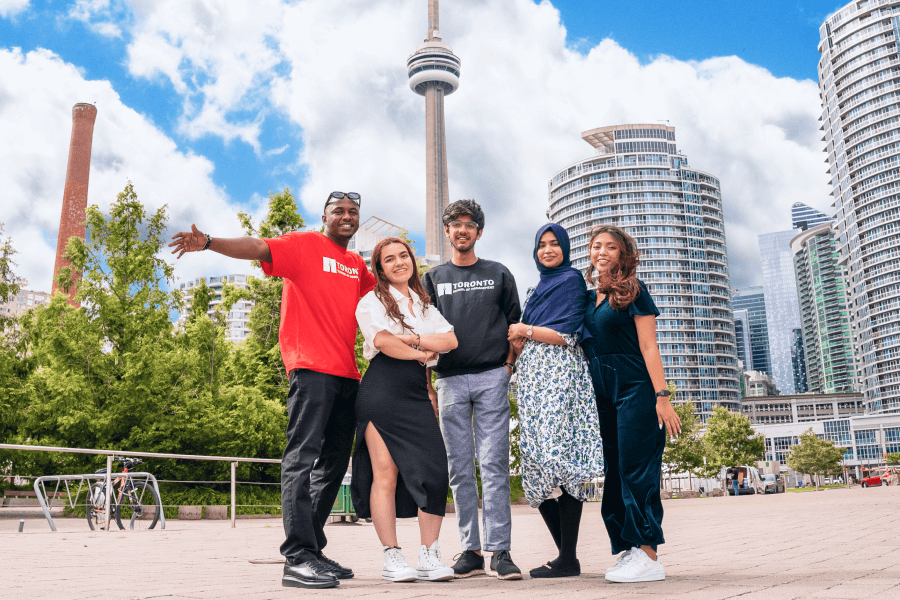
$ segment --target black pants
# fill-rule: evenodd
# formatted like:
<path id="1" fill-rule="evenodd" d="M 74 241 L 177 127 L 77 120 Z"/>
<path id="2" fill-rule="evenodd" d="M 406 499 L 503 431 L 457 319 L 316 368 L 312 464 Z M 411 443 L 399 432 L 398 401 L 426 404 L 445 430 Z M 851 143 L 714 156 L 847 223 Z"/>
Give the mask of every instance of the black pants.
<path id="1" fill-rule="evenodd" d="M 304 369 L 296 369 L 290 372 L 290 385 L 287 401 L 288 422 L 281 471 L 283 521 L 286 537 L 280 551 L 291 564 L 299 564 L 317 557 L 327 543 L 324 527 L 337 496 L 349 463 L 356 419 L 355 405 L 359 382 L 353 379 L 324 374 Z"/>

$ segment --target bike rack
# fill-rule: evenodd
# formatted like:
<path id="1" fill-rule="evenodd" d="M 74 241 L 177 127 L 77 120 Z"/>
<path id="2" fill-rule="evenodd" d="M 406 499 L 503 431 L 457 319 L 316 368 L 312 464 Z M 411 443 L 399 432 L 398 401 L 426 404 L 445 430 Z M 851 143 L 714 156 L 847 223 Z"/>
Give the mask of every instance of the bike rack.
<path id="1" fill-rule="evenodd" d="M 108 532 L 110 525 L 110 515 L 111 481 L 116 478 L 141 479 L 151 482 L 158 498 L 161 498 L 156 478 L 149 472 L 135 472 L 111 474 L 107 468 L 107 474 L 57 475 L 44 476 L 36 478 L 34 484 L 34 489 L 41 507 L 50 527 L 53 532 L 57 531 L 55 524 L 50 513 L 50 508 L 53 499 L 48 500 L 46 493 L 45 483 L 56 481 L 55 491 L 59 492 L 60 483 L 64 484 L 70 508 L 74 508 L 82 487 L 86 480 L 102 480 L 106 481 L 105 520 L 105 527 Z M 74 501 L 71 495 L 72 490 L 69 485 L 70 480 L 79 482 Z M 160 519 L 161 529 L 165 529 L 165 521 L 164 510 L 160 507 Z"/>

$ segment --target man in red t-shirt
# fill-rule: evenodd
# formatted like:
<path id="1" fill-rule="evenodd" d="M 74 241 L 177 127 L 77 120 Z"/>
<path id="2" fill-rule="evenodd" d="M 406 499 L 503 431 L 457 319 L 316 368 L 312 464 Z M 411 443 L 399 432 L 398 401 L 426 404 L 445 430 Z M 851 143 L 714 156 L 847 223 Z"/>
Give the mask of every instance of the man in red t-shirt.
<path id="1" fill-rule="evenodd" d="M 348 466 L 356 422 L 355 403 L 360 378 L 355 359 L 356 322 L 355 311 L 359 299 L 374 287 L 375 281 L 361 256 L 347 250 L 348 243 L 359 227 L 359 194 L 331 192 L 324 208 L 325 233 L 293 232 L 274 239 L 234 238 L 213 238 L 192 226 L 191 232 L 181 232 L 173 236 L 176 253 L 210 250 L 235 258 L 260 261 L 266 275 L 284 278 L 279 336 L 281 355 L 291 381 L 287 399 L 288 422 L 281 470 L 283 520 L 286 536 L 280 552 L 286 557 L 282 585 L 290 587 L 324 588 L 338 586 L 339 580 L 353 577 L 353 572 L 321 554 L 327 541 L 323 530 Z"/>

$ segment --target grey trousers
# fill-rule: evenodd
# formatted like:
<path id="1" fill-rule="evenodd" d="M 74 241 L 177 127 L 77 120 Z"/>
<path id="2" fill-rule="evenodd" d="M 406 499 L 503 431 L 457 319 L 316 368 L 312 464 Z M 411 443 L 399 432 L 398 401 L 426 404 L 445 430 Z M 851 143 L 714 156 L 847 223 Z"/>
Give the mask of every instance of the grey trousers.
<path id="1" fill-rule="evenodd" d="M 486 551 L 510 550 L 511 522 L 509 468 L 509 433 L 510 411 L 508 396 L 509 374 L 504 367 L 475 374 L 444 377 L 436 380 L 435 386 L 438 396 L 441 429 L 448 457 L 450 485 L 454 500 L 462 550 L 482 550 L 478 521 L 478 495 L 475 471 L 476 452 L 482 480 L 484 545 Z"/>

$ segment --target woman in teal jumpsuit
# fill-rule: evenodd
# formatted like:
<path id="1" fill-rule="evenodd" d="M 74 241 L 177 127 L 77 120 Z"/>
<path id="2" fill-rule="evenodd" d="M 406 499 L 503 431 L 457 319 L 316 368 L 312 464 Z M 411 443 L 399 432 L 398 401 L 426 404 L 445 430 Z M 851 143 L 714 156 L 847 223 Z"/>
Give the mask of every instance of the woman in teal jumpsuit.
<path id="1" fill-rule="evenodd" d="M 592 230 L 589 244 L 591 263 L 587 279 L 598 288 L 590 292 L 585 324 L 592 337 L 585 344 L 596 395 L 605 462 L 605 480 L 601 513 L 610 538 L 613 554 L 622 553 L 616 565 L 607 571 L 605 579 L 615 582 L 657 581 L 665 578 L 663 566 L 656 553 L 657 546 L 665 542 L 661 526 L 663 511 L 660 495 L 661 463 L 667 434 L 676 435 L 680 432 L 680 420 L 671 405 L 657 343 L 655 318 L 659 313 L 645 285 L 635 277 L 639 257 L 636 244 L 623 230 L 612 226 L 599 226 Z"/>

